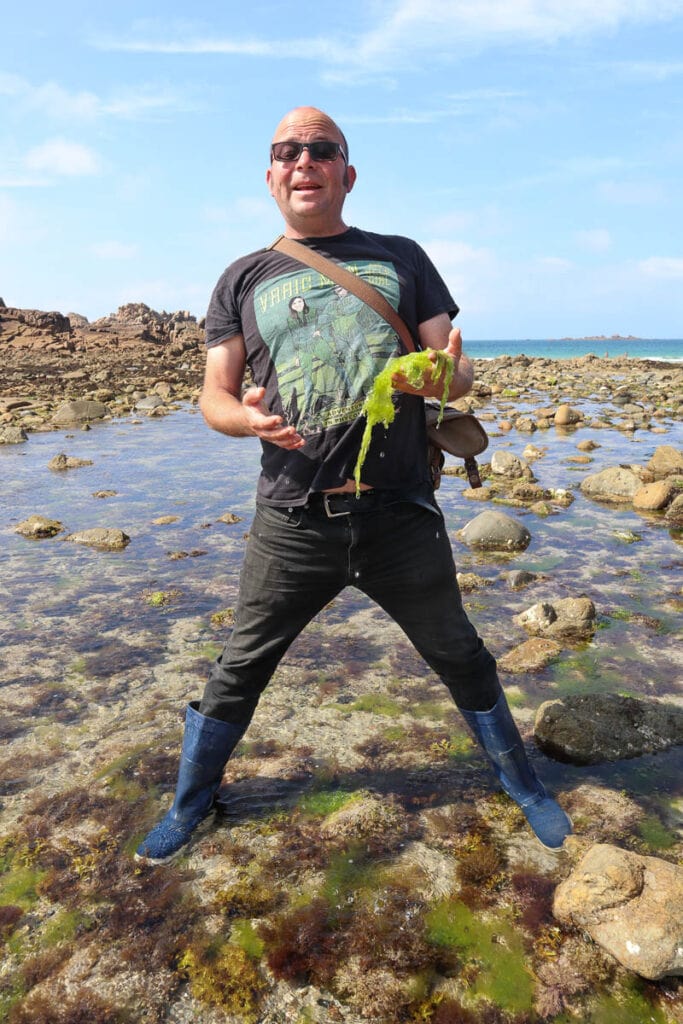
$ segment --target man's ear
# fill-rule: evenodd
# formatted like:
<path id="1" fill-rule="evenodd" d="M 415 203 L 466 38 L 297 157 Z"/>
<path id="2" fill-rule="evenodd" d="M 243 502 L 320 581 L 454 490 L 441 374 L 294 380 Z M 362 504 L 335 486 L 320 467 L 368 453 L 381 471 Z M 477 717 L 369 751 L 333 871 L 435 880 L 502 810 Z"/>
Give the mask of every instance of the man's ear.
<path id="1" fill-rule="evenodd" d="M 349 165 L 346 170 L 344 179 L 344 183 L 347 189 L 347 193 L 351 191 L 356 181 L 357 175 L 354 165 Z"/>
<path id="2" fill-rule="evenodd" d="M 271 168 L 268 168 L 266 172 L 266 183 L 272 196 L 273 194 L 273 190 L 272 179 Z"/>

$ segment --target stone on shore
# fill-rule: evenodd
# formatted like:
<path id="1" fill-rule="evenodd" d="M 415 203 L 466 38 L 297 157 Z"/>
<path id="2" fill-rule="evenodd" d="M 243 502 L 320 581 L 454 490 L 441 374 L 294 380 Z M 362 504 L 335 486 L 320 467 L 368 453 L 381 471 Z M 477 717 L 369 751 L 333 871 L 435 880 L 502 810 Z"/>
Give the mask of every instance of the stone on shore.
<path id="1" fill-rule="evenodd" d="M 568 426 L 575 425 L 582 422 L 584 417 L 580 411 L 567 404 L 562 404 L 557 409 L 554 416 L 554 424 L 557 426 Z"/>
<path id="2" fill-rule="evenodd" d="M 507 552 L 525 550 L 531 541 L 531 535 L 528 529 L 516 519 L 502 512 L 486 510 L 468 522 L 458 534 L 466 545 L 476 549 Z"/>
<path id="3" fill-rule="evenodd" d="M 674 527 L 683 528 L 683 494 L 676 496 L 666 511 L 665 516 L 667 523 Z"/>
<path id="4" fill-rule="evenodd" d="M 534 726 L 534 736 L 539 748 L 550 757 L 566 763 L 586 765 L 637 757 L 667 749 L 672 746 L 683 743 L 683 708 L 653 700 L 639 699 L 612 694 L 573 694 L 564 698 L 544 702 L 537 710 Z"/>
<path id="5" fill-rule="evenodd" d="M 498 668 L 503 671 L 514 673 L 523 673 L 539 671 L 556 659 L 562 651 L 562 647 L 557 641 L 540 637 L 533 637 L 514 648 L 497 660 Z"/>
<path id="6" fill-rule="evenodd" d="M 632 469 L 620 466 L 607 468 L 597 473 L 585 477 L 580 486 L 582 493 L 587 497 L 612 504 L 630 503 L 642 485 L 642 480 Z"/>
<path id="7" fill-rule="evenodd" d="M 676 489 L 672 482 L 663 479 L 643 486 L 633 495 L 633 508 L 641 511 L 660 511 L 666 508 L 677 494 Z"/>
<path id="8" fill-rule="evenodd" d="M 596 610 L 592 601 L 586 597 L 560 599 L 554 602 L 539 602 L 515 617 L 515 621 L 532 636 L 538 636 L 558 640 L 577 640 L 590 638 L 596 629 Z"/>
<path id="9" fill-rule="evenodd" d="M 683 975 L 683 868 L 655 857 L 644 857 L 608 844 L 597 844 L 591 847 L 567 879 L 558 886 L 554 896 L 553 912 L 558 921 L 586 930 L 593 940 L 606 950 L 628 969 L 650 980 L 656 980 L 671 975 Z"/>
<path id="10" fill-rule="evenodd" d="M 48 464 L 48 468 L 54 471 L 60 472 L 75 468 L 79 468 L 84 466 L 93 465 L 93 461 L 91 460 L 68 456 L 64 453 L 60 453 L 53 457 Z"/>
<path id="11" fill-rule="evenodd" d="M 648 470 L 654 475 L 655 479 L 660 479 L 674 475 L 683 475 L 683 451 L 671 446 L 659 446 L 654 453 L 647 465 Z"/>
<path id="12" fill-rule="evenodd" d="M 113 551 L 123 550 L 130 541 L 130 537 L 120 530 L 111 528 L 91 528 L 68 535 L 64 540 L 92 547 L 100 550 Z"/>
<path id="13" fill-rule="evenodd" d="M 79 399 L 74 401 L 69 401 L 60 406 L 52 416 L 52 422 L 57 426 L 68 426 L 77 425 L 104 418 L 110 414 L 109 408 L 101 402 L 88 399 Z"/>
<path id="14" fill-rule="evenodd" d="M 63 527 L 62 523 L 39 514 L 33 514 L 15 528 L 15 532 L 25 537 L 32 539 L 40 539 L 52 537 L 62 531 Z"/>
<path id="15" fill-rule="evenodd" d="M 20 427 L 9 425 L 0 428 L 0 445 L 18 444 L 27 441 L 28 436 L 24 430 Z"/>

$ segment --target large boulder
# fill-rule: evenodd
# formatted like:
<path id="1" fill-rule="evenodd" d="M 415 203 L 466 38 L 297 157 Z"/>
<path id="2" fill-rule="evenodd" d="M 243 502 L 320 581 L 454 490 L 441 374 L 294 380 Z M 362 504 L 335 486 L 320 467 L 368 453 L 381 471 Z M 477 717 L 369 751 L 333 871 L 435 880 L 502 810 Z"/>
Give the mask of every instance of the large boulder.
<path id="1" fill-rule="evenodd" d="M 458 534 L 467 546 L 482 550 L 505 551 L 513 551 L 526 550 L 531 540 L 531 535 L 527 528 L 518 520 L 500 511 L 492 511 L 486 510 L 467 523 Z"/>
<path id="2" fill-rule="evenodd" d="M 559 921 L 583 929 L 625 967 L 648 979 L 656 980 L 666 976 L 683 974 L 683 868 L 658 858 L 641 856 L 607 844 L 598 844 L 591 847 L 567 879 L 558 886 L 554 898 L 553 913 Z"/>
<path id="3" fill-rule="evenodd" d="M 544 702 L 537 710 L 534 726 L 534 735 L 537 744 L 547 755 L 564 762 L 585 765 L 636 757 L 663 750 L 683 742 L 683 708 L 670 704 L 612 694 L 595 694 L 573 695 Z"/>
<path id="4" fill-rule="evenodd" d="M 130 541 L 130 537 L 119 529 L 111 528 L 90 528 L 68 535 L 64 540 L 95 548 L 99 550 L 116 551 L 123 550 Z"/>

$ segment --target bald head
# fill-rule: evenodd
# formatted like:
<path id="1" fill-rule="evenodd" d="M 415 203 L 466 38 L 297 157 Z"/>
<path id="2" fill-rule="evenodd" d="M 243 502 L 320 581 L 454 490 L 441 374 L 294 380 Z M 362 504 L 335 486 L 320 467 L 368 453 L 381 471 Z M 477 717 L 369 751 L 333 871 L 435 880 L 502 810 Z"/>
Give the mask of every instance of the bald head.
<path id="1" fill-rule="evenodd" d="M 276 142 L 296 138 L 301 131 L 311 132 L 333 141 L 341 142 L 348 164 L 348 145 L 344 134 L 334 121 L 323 111 L 315 107 L 303 106 L 293 109 L 282 118 L 275 130 L 272 141 Z"/>

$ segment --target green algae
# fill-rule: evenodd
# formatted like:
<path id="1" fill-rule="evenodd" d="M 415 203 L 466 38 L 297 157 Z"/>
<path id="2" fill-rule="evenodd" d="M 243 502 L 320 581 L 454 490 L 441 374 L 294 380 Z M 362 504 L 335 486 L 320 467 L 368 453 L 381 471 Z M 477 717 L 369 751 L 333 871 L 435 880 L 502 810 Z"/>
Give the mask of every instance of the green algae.
<path id="1" fill-rule="evenodd" d="M 358 800 L 357 794 L 348 791 L 336 789 L 337 790 L 321 790 L 306 794 L 299 800 L 298 806 L 303 813 L 308 815 L 325 817 Z"/>
<path id="2" fill-rule="evenodd" d="M 427 938 L 435 946 L 455 949 L 476 967 L 476 974 L 470 989 L 471 996 L 489 999 L 503 1009 L 513 1013 L 529 1012 L 533 1006 L 534 982 L 525 965 L 526 958 L 522 936 L 504 916 L 483 920 L 463 903 L 456 900 L 447 900 L 433 908 L 426 916 Z"/>
<path id="3" fill-rule="evenodd" d="M 433 382 L 443 381 L 438 423 L 441 420 L 454 370 L 453 360 L 439 349 L 411 353 L 391 359 L 374 380 L 372 388 L 363 405 L 362 414 L 366 416 L 366 423 L 354 472 L 354 479 L 356 483 L 356 495 L 360 495 L 361 471 L 370 445 L 373 428 L 381 422 L 387 429 L 394 419 L 396 411 L 392 399 L 393 385 L 392 381 L 395 374 L 402 374 L 413 388 L 419 389 L 424 386 L 426 372 L 430 371 Z M 431 358 L 435 353 L 436 359 Z"/>
<path id="4" fill-rule="evenodd" d="M 678 838 L 676 834 L 668 829 L 655 815 L 642 819 L 638 824 L 638 831 L 642 839 L 651 848 L 655 850 L 662 850 L 669 849 L 677 844 Z"/>
<path id="5" fill-rule="evenodd" d="M 398 717 L 405 712 L 405 708 L 397 702 L 382 694 L 366 694 L 358 698 L 352 705 L 342 706 L 344 710 L 372 713 L 393 718 Z"/>

